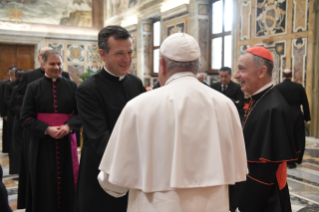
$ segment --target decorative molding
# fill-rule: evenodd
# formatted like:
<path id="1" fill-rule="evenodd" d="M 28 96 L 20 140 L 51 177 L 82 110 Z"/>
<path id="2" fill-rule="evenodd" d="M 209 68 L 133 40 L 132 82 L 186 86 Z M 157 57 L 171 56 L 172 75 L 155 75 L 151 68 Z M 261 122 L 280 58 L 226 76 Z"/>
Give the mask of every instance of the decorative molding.
<path id="1" fill-rule="evenodd" d="M 183 4 L 179 6 L 169 10 L 162 13 L 161 12 L 161 16 L 162 20 L 167 21 L 174 17 L 175 17 L 187 14 L 189 9 L 188 4 Z"/>

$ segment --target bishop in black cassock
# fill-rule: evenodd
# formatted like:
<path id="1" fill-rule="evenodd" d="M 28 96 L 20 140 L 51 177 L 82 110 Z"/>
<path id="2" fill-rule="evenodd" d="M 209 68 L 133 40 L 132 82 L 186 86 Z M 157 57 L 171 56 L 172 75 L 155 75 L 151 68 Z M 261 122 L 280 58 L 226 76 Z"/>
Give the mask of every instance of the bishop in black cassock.
<path id="1" fill-rule="evenodd" d="M 310 111 L 307 96 L 304 87 L 300 84 L 291 81 L 292 75 L 291 70 L 287 69 L 283 71 L 283 77 L 284 81 L 276 86 L 276 88 L 282 95 L 288 104 L 292 112 L 295 122 L 296 126 L 296 130 L 298 134 L 298 145 L 300 152 L 297 154 L 298 158 L 297 163 L 301 164 L 305 148 L 305 122 L 310 121 Z M 292 168 L 296 167 L 295 162 L 289 162 L 288 167 Z M 302 104 L 303 114 L 300 107 Z"/>
<path id="2" fill-rule="evenodd" d="M 28 167 L 30 175 L 30 182 L 28 194 L 31 194 L 26 204 L 26 212 L 37 212 L 69 212 L 74 210 L 74 204 L 75 190 L 77 178 L 78 162 L 76 148 L 75 134 L 71 134 L 73 130 L 79 129 L 81 124 L 76 105 L 75 94 L 77 87 L 77 83 L 61 77 L 62 67 L 62 60 L 56 51 L 52 50 L 44 53 L 43 58 L 46 76 L 29 84 L 26 91 L 20 117 L 22 125 L 29 133 L 28 150 L 27 155 Z"/>
<path id="3" fill-rule="evenodd" d="M 239 81 L 242 90 L 251 96 L 249 105 L 245 111 L 243 123 L 243 130 L 247 155 L 249 173 L 247 176 L 247 181 L 242 185 L 242 190 L 238 189 L 239 195 L 236 197 L 231 195 L 230 204 L 231 211 L 233 211 L 238 207 L 239 211 L 250 212 L 255 212 L 259 211 L 266 212 L 291 212 L 291 208 L 289 192 L 287 182 L 287 167 L 286 162 L 291 161 L 296 159 L 295 139 L 293 119 L 289 107 L 277 89 L 272 87 L 271 74 L 273 66 L 273 59 L 271 53 L 263 47 L 253 47 L 242 53 L 238 60 L 238 70 L 234 77 Z M 257 65 L 253 57 L 264 58 L 264 63 Z"/>
<path id="4" fill-rule="evenodd" d="M 17 208 L 20 209 L 26 208 L 26 199 L 27 199 L 32 195 L 25 192 L 27 192 L 27 188 L 29 181 L 29 174 L 27 165 L 28 165 L 27 159 L 26 155 L 28 150 L 27 143 L 28 139 L 29 141 L 28 135 L 28 131 L 24 130 L 23 133 L 22 137 L 21 158 L 19 176 L 18 197 L 18 201 Z M 21 80 L 19 84 L 15 95 L 14 98 L 20 98 L 23 102 L 24 98 L 24 97 L 28 84 L 41 78 L 44 76 L 44 68 L 42 66 L 32 71 L 25 72 L 23 75 Z M 45 51 L 50 50 L 53 48 L 45 47 L 40 50 L 38 58 L 39 62 L 42 64 L 43 63 L 42 59 L 42 55 L 43 55 Z M 70 75 L 66 72 L 62 72 L 62 77 L 67 78 L 65 79 L 70 79 Z"/>
<path id="5" fill-rule="evenodd" d="M 86 212 L 90 211 L 95 212 L 101 211 L 108 212 L 126 212 L 127 206 L 127 195 L 120 198 L 115 198 L 107 194 L 100 186 L 97 179 L 99 172 L 98 168 L 110 136 L 117 120 L 122 110 L 127 102 L 145 91 L 141 81 L 138 77 L 128 74 L 132 59 L 132 44 L 130 34 L 123 28 L 119 26 L 110 26 L 101 30 L 99 34 L 99 41 L 100 55 L 105 62 L 105 67 L 92 77 L 82 83 L 78 88 L 76 96 L 79 112 L 83 125 L 83 145 L 82 149 L 78 183 L 76 209 L 77 212 Z M 109 50 L 104 46 L 107 41 Z"/>

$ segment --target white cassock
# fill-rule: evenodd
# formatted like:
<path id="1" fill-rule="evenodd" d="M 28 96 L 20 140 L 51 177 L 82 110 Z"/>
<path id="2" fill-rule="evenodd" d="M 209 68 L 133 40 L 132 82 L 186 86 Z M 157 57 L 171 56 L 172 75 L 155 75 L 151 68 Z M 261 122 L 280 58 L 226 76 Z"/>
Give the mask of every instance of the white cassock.
<path id="1" fill-rule="evenodd" d="M 128 102 L 121 114 L 114 128 L 103 157 L 99 169 L 101 170 L 98 179 L 103 189 L 111 195 L 117 197 L 122 196 L 130 189 L 129 195 L 128 212 L 229 212 L 228 193 L 228 185 L 237 182 L 246 180 L 247 168 L 247 163 L 242 129 L 237 110 L 233 102 L 222 94 L 199 82 L 192 73 L 188 72 L 177 73 L 170 77 L 165 86 L 150 92 L 145 93 Z"/>

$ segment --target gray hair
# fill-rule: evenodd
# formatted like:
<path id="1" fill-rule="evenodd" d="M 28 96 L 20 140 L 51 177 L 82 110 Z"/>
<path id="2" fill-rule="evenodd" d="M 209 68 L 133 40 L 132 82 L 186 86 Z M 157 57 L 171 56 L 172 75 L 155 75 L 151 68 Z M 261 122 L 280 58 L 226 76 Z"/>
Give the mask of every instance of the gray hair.
<path id="1" fill-rule="evenodd" d="M 163 58 L 166 65 L 168 71 L 174 71 L 180 69 L 186 69 L 193 70 L 197 72 L 198 72 L 200 65 L 200 59 L 194 60 L 195 61 L 184 62 L 180 62 L 169 59 L 164 56 L 160 53 L 160 57 L 162 57 Z"/>
<path id="2" fill-rule="evenodd" d="M 240 51 L 240 55 L 248 54 L 247 53 L 252 55 L 252 59 L 254 63 L 256 66 L 256 68 L 262 68 L 260 67 L 265 66 L 267 68 L 267 72 L 270 77 L 272 77 L 272 72 L 274 67 L 274 63 L 273 62 L 268 60 L 252 54 L 246 51 L 242 50 Z"/>
<path id="3" fill-rule="evenodd" d="M 42 59 L 44 63 L 46 63 L 49 56 L 55 54 L 59 55 L 61 59 L 62 62 L 62 56 L 55 50 L 47 50 L 49 51 L 45 51 L 42 56 Z"/>

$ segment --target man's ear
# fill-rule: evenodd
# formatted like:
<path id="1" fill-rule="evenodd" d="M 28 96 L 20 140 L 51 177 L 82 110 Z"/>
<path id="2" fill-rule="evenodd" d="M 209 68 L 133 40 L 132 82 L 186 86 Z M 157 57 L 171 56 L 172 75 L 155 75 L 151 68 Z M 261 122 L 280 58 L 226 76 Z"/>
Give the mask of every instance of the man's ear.
<path id="1" fill-rule="evenodd" d="M 260 79 L 264 78 L 267 74 L 267 67 L 266 66 L 262 66 L 259 71 L 258 76 Z"/>
<path id="2" fill-rule="evenodd" d="M 99 49 L 99 54 L 103 60 L 104 56 L 105 58 L 105 51 L 104 53 L 103 49 Z"/>
<path id="3" fill-rule="evenodd" d="M 166 67 L 166 65 L 164 60 L 161 56 L 159 59 L 159 72 L 161 72 L 161 75 L 164 76 L 165 76 L 167 72 Z"/>

